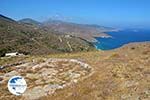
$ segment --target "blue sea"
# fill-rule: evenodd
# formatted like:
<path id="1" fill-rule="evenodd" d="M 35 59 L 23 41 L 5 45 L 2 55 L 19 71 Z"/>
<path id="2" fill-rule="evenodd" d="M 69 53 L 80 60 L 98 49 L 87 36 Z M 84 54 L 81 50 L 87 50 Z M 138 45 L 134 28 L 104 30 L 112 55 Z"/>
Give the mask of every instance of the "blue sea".
<path id="1" fill-rule="evenodd" d="M 126 29 L 128 30 L 115 31 L 111 32 L 107 32 L 107 34 L 108 34 L 113 37 L 107 38 L 96 37 L 96 39 L 99 41 L 95 43 L 94 43 L 96 48 L 98 49 L 105 50 L 109 50 L 121 47 L 122 46 L 125 44 L 131 43 L 134 42 L 141 42 L 150 41 L 150 30 L 138 29 Z"/>

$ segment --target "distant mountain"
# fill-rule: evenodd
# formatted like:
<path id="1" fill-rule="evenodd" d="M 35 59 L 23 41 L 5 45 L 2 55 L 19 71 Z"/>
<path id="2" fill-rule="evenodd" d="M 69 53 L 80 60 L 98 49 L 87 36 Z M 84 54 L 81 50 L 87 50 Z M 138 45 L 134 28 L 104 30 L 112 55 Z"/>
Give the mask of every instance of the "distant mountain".
<path id="1" fill-rule="evenodd" d="M 43 28 L 35 28 L 31 27 L 38 23 L 32 20 L 25 20 L 23 21 L 28 23 L 27 24 L 18 22 L 2 15 L 0 17 L 0 56 L 8 52 L 22 52 L 26 54 L 32 54 L 30 55 L 37 54 L 46 54 L 60 52 L 71 52 L 82 51 L 86 51 L 93 50 L 94 48 L 94 46 L 90 43 L 83 39 L 68 35 L 62 34 L 59 33 L 52 30 L 46 30 Z M 34 23 L 34 25 L 29 25 L 28 22 L 30 23 Z"/>
<path id="2" fill-rule="evenodd" d="M 111 27 L 102 26 L 95 24 L 84 24 L 89 27 L 92 27 L 97 28 L 102 30 L 100 31 L 104 30 L 102 31 L 110 31 L 115 29 Z"/>
<path id="3" fill-rule="evenodd" d="M 43 23 L 44 27 L 47 27 L 47 29 L 52 29 L 59 32 L 71 35 L 82 38 L 86 40 L 91 42 L 95 41 L 95 38 L 93 37 L 109 36 L 103 32 L 111 31 L 114 28 L 110 28 L 97 25 L 93 25 L 81 24 L 72 23 L 68 22 L 64 22 L 59 20 L 50 20 L 52 19 L 48 20 L 44 22 Z"/>
<path id="4" fill-rule="evenodd" d="M 29 18 L 24 18 L 26 19 L 22 19 L 17 22 L 19 22 L 25 24 L 34 25 L 39 26 L 43 24 L 39 22 Z"/>

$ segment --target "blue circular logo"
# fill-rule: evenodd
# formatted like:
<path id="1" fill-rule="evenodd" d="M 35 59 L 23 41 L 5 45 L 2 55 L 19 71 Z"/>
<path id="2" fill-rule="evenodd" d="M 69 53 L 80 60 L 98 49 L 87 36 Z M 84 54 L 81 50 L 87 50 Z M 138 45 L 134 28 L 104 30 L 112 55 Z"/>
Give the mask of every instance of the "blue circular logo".
<path id="1" fill-rule="evenodd" d="M 26 81 L 25 81 L 23 77 L 19 76 L 13 76 L 13 77 L 9 79 L 8 83 L 7 87 L 8 85 L 8 90 L 13 94 L 18 96 L 19 95 L 23 94 L 25 91 L 27 87 Z"/>

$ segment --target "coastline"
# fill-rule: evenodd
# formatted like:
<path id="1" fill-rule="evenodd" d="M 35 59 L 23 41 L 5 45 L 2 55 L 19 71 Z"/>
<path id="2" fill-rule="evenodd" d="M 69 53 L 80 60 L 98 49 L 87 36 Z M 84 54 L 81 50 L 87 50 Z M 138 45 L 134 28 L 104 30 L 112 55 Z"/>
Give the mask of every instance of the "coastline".
<path id="1" fill-rule="evenodd" d="M 106 32 L 104 33 L 99 33 L 99 35 L 96 35 L 92 36 L 91 40 L 90 40 L 92 43 L 99 42 L 96 38 L 112 38 L 112 36 L 107 34 Z"/>
<path id="2" fill-rule="evenodd" d="M 145 41 L 141 42 L 131 42 L 124 44 L 121 46 L 111 49 L 104 49 L 98 48 L 98 46 L 94 44 L 94 46 L 96 49 L 97 50 L 106 51 L 115 50 L 126 47 L 131 46 L 136 46 L 140 44 L 150 44 L 150 41 Z M 100 43 L 100 42 L 99 41 L 99 43 Z"/>
<path id="3" fill-rule="evenodd" d="M 150 41 L 149 34 L 147 31 L 144 31 L 134 32 L 129 30 L 129 31 L 127 30 L 123 31 L 119 31 L 117 28 L 116 30 L 108 31 L 107 31 L 106 35 L 108 32 L 108 35 L 106 36 L 95 37 L 96 41 L 92 43 L 96 46 L 94 47 L 99 50 L 99 49 L 102 50 L 111 50 L 122 47 L 123 46 L 130 43 L 143 42 L 148 42 Z M 111 39 L 106 39 L 109 38 Z M 132 32 L 132 34 L 130 33 Z M 142 34 L 140 33 L 142 32 Z"/>

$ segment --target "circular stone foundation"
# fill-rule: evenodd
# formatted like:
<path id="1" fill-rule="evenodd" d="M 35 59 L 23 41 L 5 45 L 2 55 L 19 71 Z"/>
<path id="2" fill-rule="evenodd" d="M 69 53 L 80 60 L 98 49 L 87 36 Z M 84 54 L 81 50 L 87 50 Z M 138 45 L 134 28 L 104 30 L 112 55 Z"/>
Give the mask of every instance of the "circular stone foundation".
<path id="1" fill-rule="evenodd" d="M 87 64 L 75 59 L 53 59 L 51 58 L 39 63 L 40 62 L 30 62 L 16 66 L 14 66 L 13 70 L 8 73 L 4 74 L 2 78 L 6 80 L 1 81 L 3 82 L 7 81 L 9 78 L 15 75 L 18 75 L 23 76 L 27 83 L 27 87 L 28 87 L 24 94 L 22 96 L 23 99 L 28 99 L 26 100 L 33 99 L 37 99 L 43 96 L 46 96 L 52 94 L 58 89 L 62 89 L 65 87 L 76 83 L 80 80 L 85 78 L 89 76 L 93 71 L 92 67 L 91 67 Z"/>

